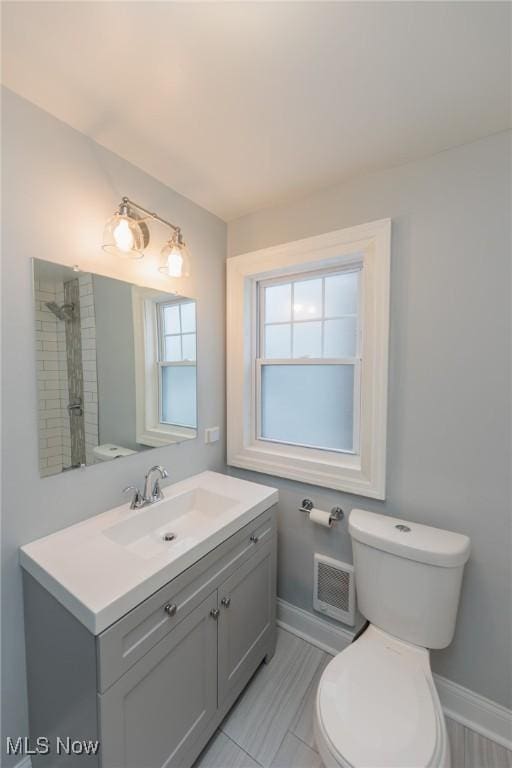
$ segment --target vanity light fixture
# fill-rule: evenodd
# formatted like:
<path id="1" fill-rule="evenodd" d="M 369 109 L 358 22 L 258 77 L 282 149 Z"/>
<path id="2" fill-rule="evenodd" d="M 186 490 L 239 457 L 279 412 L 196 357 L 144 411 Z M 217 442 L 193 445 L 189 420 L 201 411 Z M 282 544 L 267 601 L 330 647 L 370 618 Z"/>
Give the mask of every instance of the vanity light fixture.
<path id="1" fill-rule="evenodd" d="M 178 278 L 190 275 L 190 255 L 179 227 L 173 224 L 126 197 L 123 197 L 118 209 L 107 222 L 104 230 L 103 251 L 126 258 L 141 259 L 144 255 L 144 249 L 149 245 L 150 233 L 146 220 L 153 220 L 171 229 L 172 233 L 169 239 L 161 251 L 161 263 L 159 271 L 171 277 Z"/>

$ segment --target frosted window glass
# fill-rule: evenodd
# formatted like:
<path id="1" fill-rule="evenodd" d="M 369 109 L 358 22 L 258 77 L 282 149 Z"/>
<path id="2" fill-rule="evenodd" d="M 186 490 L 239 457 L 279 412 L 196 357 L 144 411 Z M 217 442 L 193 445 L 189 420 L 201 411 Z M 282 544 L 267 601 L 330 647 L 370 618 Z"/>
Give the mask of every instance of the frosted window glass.
<path id="1" fill-rule="evenodd" d="M 263 365 L 261 372 L 261 437 L 285 443 L 292 443 L 328 449 L 349 451 L 353 449 L 353 405 L 354 365 Z"/>
<path id="2" fill-rule="evenodd" d="M 291 318 L 291 284 L 271 286 L 265 288 L 265 320 L 267 323 L 278 322 L 288 322 Z"/>
<path id="3" fill-rule="evenodd" d="M 181 330 L 180 316 L 179 305 L 172 305 L 170 306 L 165 306 L 164 309 L 165 331 L 166 334 L 179 334 Z"/>
<path id="4" fill-rule="evenodd" d="M 357 322 L 357 318 L 348 317 L 340 319 L 326 320 L 324 324 L 324 357 L 333 358 L 337 358 L 352 357 L 356 355 Z"/>
<path id="5" fill-rule="evenodd" d="M 347 272 L 342 274 L 331 276 L 325 278 L 325 317 L 337 317 L 347 314 L 356 314 L 358 310 L 359 282 L 359 272 Z"/>
<path id="6" fill-rule="evenodd" d="M 186 333 L 195 332 L 196 328 L 195 302 L 188 302 L 181 305 L 181 313 L 182 333 Z"/>
<path id="7" fill-rule="evenodd" d="M 284 324 L 282 325 L 268 325 L 265 329 L 265 356 L 268 358 L 289 358 L 291 355 L 291 328 L 290 324 Z"/>
<path id="8" fill-rule="evenodd" d="M 161 369 L 162 373 L 162 422 L 178 426 L 196 427 L 196 366 L 166 366 Z"/>
<path id="9" fill-rule="evenodd" d="M 165 339 L 165 361 L 180 361 L 182 360 L 180 336 L 166 336 Z"/>
<path id="10" fill-rule="evenodd" d="M 182 337 L 182 350 L 183 360 L 196 361 L 196 336 L 194 332 L 190 334 L 184 334 Z"/>
<path id="11" fill-rule="evenodd" d="M 293 358 L 306 357 L 318 358 L 322 356 L 322 322 L 314 321 L 294 324 L 293 329 Z"/>
<path id="12" fill-rule="evenodd" d="M 322 279 L 311 279 L 313 280 L 302 281 L 294 283 L 294 302 L 293 306 L 294 312 L 294 320 L 304 320 L 322 317 Z"/>

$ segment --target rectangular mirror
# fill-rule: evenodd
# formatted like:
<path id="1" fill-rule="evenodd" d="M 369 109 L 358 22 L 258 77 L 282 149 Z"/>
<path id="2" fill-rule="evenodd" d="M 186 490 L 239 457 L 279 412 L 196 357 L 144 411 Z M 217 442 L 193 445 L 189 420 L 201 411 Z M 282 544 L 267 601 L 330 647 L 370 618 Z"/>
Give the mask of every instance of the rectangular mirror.
<path id="1" fill-rule="evenodd" d="M 196 302 L 192 299 L 139 286 L 126 282 L 40 260 L 33 259 L 34 283 L 36 357 L 39 418 L 39 470 L 43 477 L 83 466 L 120 458 L 153 448 L 195 438 L 197 433 L 196 370 Z"/>

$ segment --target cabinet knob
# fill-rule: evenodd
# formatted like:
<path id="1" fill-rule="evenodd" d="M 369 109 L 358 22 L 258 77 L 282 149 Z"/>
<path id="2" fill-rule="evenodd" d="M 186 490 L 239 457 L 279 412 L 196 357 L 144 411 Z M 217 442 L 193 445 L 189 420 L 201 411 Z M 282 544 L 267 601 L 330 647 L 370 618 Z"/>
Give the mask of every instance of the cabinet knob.
<path id="1" fill-rule="evenodd" d="M 168 616 L 173 616 L 176 614 L 177 610 L 177 606 L 178 605 L 169 603 L 164 606 L 164 609 Z"/>
<path id="2" fill-rule="evenodd" d="M 257 542 L 258 544 L 259 538 L 257 535 L 253 534 L 250 537 L 250 541 L 256 544 Z"/>
<path id="3" fill-rule="evenodd" d="M 220 612 L 221 611 L 217 608 L 215 608 L 210 611 L 210 616 L 216 620 L 218 619 Z"/>
<path id="4" fill-rule="evenodd" d="M 229 597 L 223 597 L 221 601 L 221 605 L 227 608 L 230 604 L 231 602 L 231 598 Z"/>

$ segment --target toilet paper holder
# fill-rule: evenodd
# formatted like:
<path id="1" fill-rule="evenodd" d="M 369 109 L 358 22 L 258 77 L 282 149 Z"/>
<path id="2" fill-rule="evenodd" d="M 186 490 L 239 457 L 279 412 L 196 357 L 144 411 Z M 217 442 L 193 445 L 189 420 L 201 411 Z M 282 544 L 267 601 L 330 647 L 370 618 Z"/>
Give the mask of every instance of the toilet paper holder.
<path id="1" fill-rule="evenodd" d="M 331 508 L 330 515 L 331 521 L 341 521 L 344 517 L 344 513 L 341 507 L 335 506 Z M 313 501 L 307 498 L 303 500 L 301 506 L 299 507 L 299 511 L 309 514 L 309 512 L 313 509 L 314 505 Z"/>

